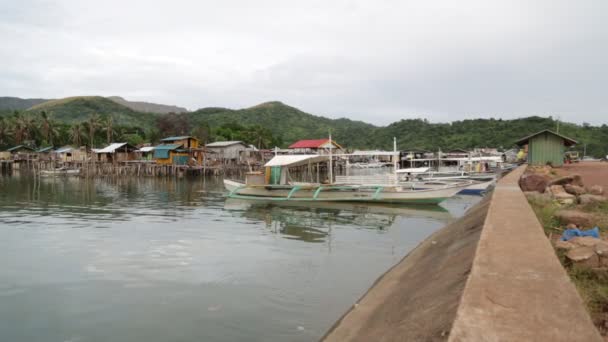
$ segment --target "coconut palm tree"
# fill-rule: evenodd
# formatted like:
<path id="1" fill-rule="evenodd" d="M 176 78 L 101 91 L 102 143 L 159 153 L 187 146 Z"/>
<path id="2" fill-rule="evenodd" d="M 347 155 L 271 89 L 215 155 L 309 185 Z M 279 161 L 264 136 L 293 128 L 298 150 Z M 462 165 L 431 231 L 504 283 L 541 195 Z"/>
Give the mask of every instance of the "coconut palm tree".
<path id="1" fill-rule="evenodd" d="M 2 117 L 0 117 L 0 146 L 7 144 L 8 141 L 10 137 L 10 125 L 8 120 Z"/>
<path id="2" fill-rule="evenodd" d="M 82 123 L 75 123 L 70 127 L 70 131 L 69 133 L 70 139 L 75 146 L 77 147 L 81 146 L 81 144 L 85 137 L 84 134 L 85 128 L 84 128 Z"/>
<path id="3" fill-rule="evenodd" d="M 43 139 L 52 146 L 53 144 L 53 139 L 59 135 L 59 132 L 54 121 L 52 120 L 52 116 L 45 111 L 41 111 L 40 116 L 41 114 L 41 123 L 40 127 Z"/>
<path id="4" fill-rule="evenodd" d="M 22 143 L 25 138 L 26 133 L 25 132 L 26 128 L 25 128 L 23 119 L 21 113 L 17 111 L 15 111 L 11 120 L 10 131 L 13 136 L 14 140 L 14 143 L 18 145 Z"/>
<path id="5" fill-rule="evenodd" d="M 106 118 L 106 119 L 103 123 L 104 127 L 105 127 L 107 142 L 109 144 L 112 142 L 114 134 L 115 133 L 113 129 L 113 119 L 111 115 Z"/>
<path id="6" fill-rule="evenodd" d="M 90 116 L 88 121 L 87 122 L 89 136 L 90 146 L 92 149 L 94 145 L 94 139 L 97 129 L 101 127 L 101 123 L 98 114 L 94 114 Z"/>

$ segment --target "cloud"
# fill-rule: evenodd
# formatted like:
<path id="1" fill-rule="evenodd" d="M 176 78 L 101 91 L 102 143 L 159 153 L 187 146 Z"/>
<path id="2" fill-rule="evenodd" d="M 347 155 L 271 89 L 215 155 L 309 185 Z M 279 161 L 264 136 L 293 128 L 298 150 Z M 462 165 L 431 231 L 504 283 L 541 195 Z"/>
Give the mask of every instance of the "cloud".
<path id="1" fill-rule="evenodd" d="M 194 109 L 207 106 L 245 107 L 269 100 L 279 100 L 313 113 L 333 117 L 349 117 L 383 125 L 403 118 L 424 117 L 434 122 L 477 117 L 519 117 L 529 115 L 560 115 L 562 119 L 577 122 L 606 123 L 606 111 L 602 92 L 608 81 L 608 25 L 602 16 L 608 9 L 606 1 L 486 1 L 482 0 L 421 2 L 417 1 L 223 1 L 175 1 L 153 4 L 148 1 L 128 1 L 110 0 L 103 2 L 64 0 L 50 2 L 41 0 L 0 3 L 0 40 L 4 43 L 0 53 L 0 94 L 25 97 L 58 97 L 82 94 L 120 95 L 130 99 L 175 104 Z"/>

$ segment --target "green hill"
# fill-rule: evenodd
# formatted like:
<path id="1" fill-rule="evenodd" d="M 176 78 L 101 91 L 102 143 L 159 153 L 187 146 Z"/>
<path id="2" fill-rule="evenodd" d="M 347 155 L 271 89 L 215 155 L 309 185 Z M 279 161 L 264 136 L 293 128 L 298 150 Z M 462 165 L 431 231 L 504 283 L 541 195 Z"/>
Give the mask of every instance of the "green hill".
<path id="1" fill-rule="evenodd" d="M 153 126 L 156 118 L 156 114 L 137 112 L 123 105 L 117 103 L 107 98 L 99 96 L 80 96 L 48 101 L 38 104 L 26 110 L 27 112 L 34 113 L 45 111 L 52 114 L 55 119 L 61 122 L 69 124 L 79 122 L 86 121 L 90 115 L 96 114 L 103 117 L 111 115 L 116 125 L 126 126 L 143 127 L 149 128 Z"/>
<path id="2" fill-rule="evenodd" d="M 47 99 L 25 99 L 14 97 L 0 97 L 0 110 L 24 110 L 41 103 L 48 101 Z"/>
<path id="3" fill-rule="evenodd" d="M 449 123 L 431 123 L 423 119 L 412 119 L 402 120 L 383 127 L 343 118 L 332 119 L 307 113 L 279 102 L 269 102 L 243 109 L 232 109 L 215 107 L 199 109 L 193 112 L 178 114 L 159 114 L 139 112 L 104 97 L 90 96 L 47 101 L 29 108 L 23 115 L 38 117 L 41 110 L 52 113 L 52 118 L 64 126 L 61 135 L 66 136 L 70 124 L 86 121 L 93 113 L 103 117 L 111 115 L 117 130 L 125 134 L 137 133 L 143 141 L 155 141 L 166 135 L 177 134 L 166 128 L 178 123 L 180 134 L 194 134 L 208 141 L 237 138 L 255 143 L 260 135 L 264 133 L 265 145 L 278 144 L 284 147 L 299 139 L 315 139 L 327 137 L 330 129 L 334 140 L 351 149 L 366 148 L 392 149 L 393 137 L 397 137 L 399 149 L 422 148 L 430 150 L 458 148 L 489 147 L 511 148 L 518 138 L 545 129 L 555 129 L 558 123 L 550 117 L 530 117 L 511 120 L 493 119 L 480 119 L 456 121 Z M 608 154 L 608 126 L 579 125 L 570 123 L 560 123 L 560 132 L 579 141 L 578 149 L 582 150 L 585 144 L 589 155 L 599 157 Z M 0 110 L 0 121 L 4 116 L 5 135 L 10 133 L 15 123 L 12 111 Z M 7 145 L 12 139 L 8 135 L 3 139 Z M 100 131 L 99 142 L 104 140 Z"/>
<path id="4" fill-rule="evenodd" d="M 117 103 L 125 106 L 135 111 L 161 114 L 174 113 L 178 113 L 189 112 L 186 108 L 170 105 L 159 104 L 146 102 L 130 101 L 118 96 L 112 96 L 107 98 Z"/>
<path id="5" fill-rule="evenodd" d="M 203 108 L 191 113 L 191 119 L 194 124 L 208 123 L 211 128 L 218 127 L 230 123 L 237 123 L 244 126 L 259 125 L 269 129 L 273 135 L 278 137 L 287 145 L 292 142 L 301 139 L 315 139 L 327 137 L 331 128 L 333 138 L 339 142 L 348 142 L 349 147 L 361 147 L 368 146 L 373 142 L 372 138 L 377 127 L 367 123 L 345 119 L 331 119 L 306 113 L 280 102 L 268 102 L 245 109 L 234 110 L 222 108 Z"/>

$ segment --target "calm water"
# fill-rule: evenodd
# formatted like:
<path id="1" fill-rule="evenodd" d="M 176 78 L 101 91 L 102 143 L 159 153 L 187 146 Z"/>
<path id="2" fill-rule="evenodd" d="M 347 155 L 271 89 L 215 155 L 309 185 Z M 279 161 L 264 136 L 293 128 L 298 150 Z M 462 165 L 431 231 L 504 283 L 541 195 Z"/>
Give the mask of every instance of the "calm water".
<path id="1" fill-rule="evenodd" d="M 87 181 L 76 178 L 34 180 L 27 176 L 0 177 L 0 341 L 300 341 L 316 340 L 366 291 L 376 278 L 397 262 L 420 241 L 478 201 L 478 197 L 455 197 L 434 210 L 385 206 L 340 205 L 292 206 L 224 200 L 220 178 L 192 180 L 124 179 Z"/>

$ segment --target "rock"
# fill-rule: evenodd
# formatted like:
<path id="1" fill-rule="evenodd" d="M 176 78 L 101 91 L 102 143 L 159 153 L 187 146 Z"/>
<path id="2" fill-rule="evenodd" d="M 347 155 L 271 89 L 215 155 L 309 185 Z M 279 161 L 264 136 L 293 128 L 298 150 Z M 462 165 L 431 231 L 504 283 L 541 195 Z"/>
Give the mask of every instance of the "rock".
<path id="1" fill-rule="evenodd" d="M 572 243 L 568 241 L 565 241 L 559 240 L 555 243 L 555 247 L 556 249 L 569 250 L 574 248 L 577 246 Z"/>
<path id="2" fill-rule="evenodd" d="M 555 217 L 563 224 L 574 224 L 579 227 L 588 227 L 592 226 L 593 222 L 593 215 L 576 210 L 565 210 L 560 210 L 555 213 Z"/>
<path id="3" fill-rule="evenodd" d="M 604 194 L 604 190 L 602 186 L 598 185 L 594 185 L 589 188 L 589 193 L 593 195 L 597 195 L 600 196 Z"/>
<path id="4" fill-rule="evenodd" d="M 581 176 L 577 174 L 572 174 L 574 175 L 570 175 L 556 178 L 548 182 L 547 186 L 558 185 L 564 185 L 569 184 L 576 185 L 582 187 L 584 186 Z"/>
<path id="5" fill-rule="evenodd" d="M 587 267 L 597 267 L 600 265 L 599 261 L 599 257 L 596 253 L 593 247 L 584 246 L 580 246 L 570 250 L 566 253 L 566 257 L 575 263 L 575 264 Z"/>
<path id="6" fill-rule="evenodd" d="M 595 244 L 594 249 L 597 254 L 603 257 L 607 257 L 608 259 L 608 242 L 604 241 L 605 240 L 600 240 L 599 242 Z"/>
<path id="7" fill-rule="evenodd" d="M 608 265 L 608 244 L 607 242 L 602 240 L 602 241 L 594 246 L 594 249 L 596 253 L 599 257 L 599 262 L 601 267 L 607 267 Z"/>
<path id="8" fill-rule="evenodd" d="M 566 225 L 566 229 L 573 229 L 578 228 L 576 224 L 571 223 Z"/>
<path id="9" fill-rule="evenodd" d="M 580 196 L 579 197 L 579 203 L 584 205 L 594 203 L 599 203 L 604 202 L 608 200 L 606 197 L 597 195 L 589 194 L 584 194 Z"/>
<path id="10" fill-rule="evenodd" d="M 529 191 L 536 191 L 540 193 L 543 193 L 549 181 L 549 177 L 546 175 L 531 173 L 533 174 L 525 174 L 520 178 L 519 183 L 520 187 L 524 192 Z"/>
<path id="11" fill-rule="evenodd" d="M 571 184 L 567 184 L 563 186 L 565 191 L 570 194 L 574 195 L 579 196 L 586 193 L 586 192 L 585 188 L 575 185 Z"/>
<path id="12" fill-rule="evenodd" d="M 552 196 L 555 199 L 560 203 L 563 204 L 572 204 L 576 201 L 576 196 L 570 194 L 565 191 L 563 186 L 559 185 L 552 185 L 548 187 L 548 191 Z"/>
<path id="13" fill-rule="evenodd" d="M 578 246 L 586 246 L 591 247 L 596 246 L 596 245 L 601 243 L 602 241 L 601 239 L 590 236 L 583 236 L 581 237 L 574 237 L 567 241 L 571 243 L 572 244 Z"/>

